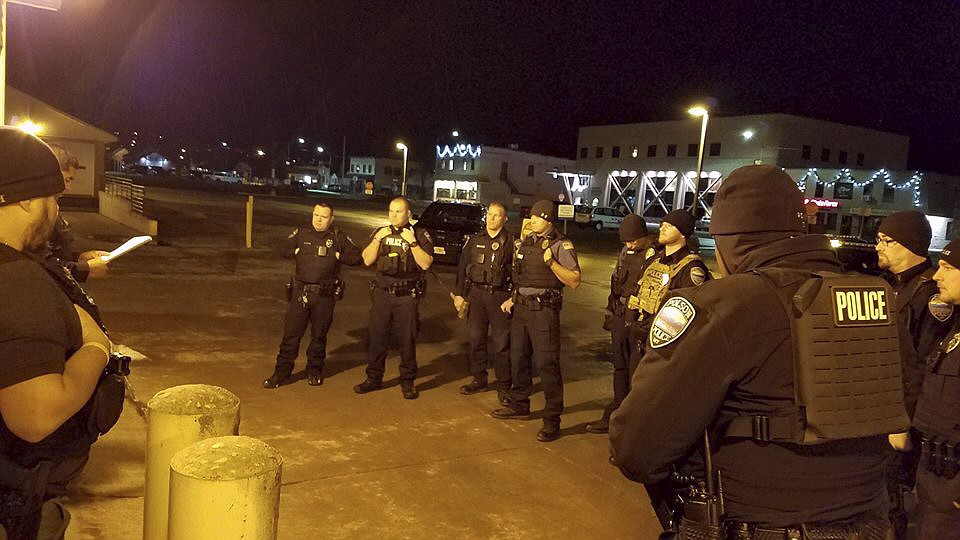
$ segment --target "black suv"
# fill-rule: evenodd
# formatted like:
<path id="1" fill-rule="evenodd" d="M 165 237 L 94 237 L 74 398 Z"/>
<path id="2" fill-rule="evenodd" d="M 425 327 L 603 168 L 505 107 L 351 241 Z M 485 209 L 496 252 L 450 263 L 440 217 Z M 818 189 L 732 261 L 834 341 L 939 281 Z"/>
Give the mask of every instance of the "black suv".
<path id="1" fill-rule="evenodd" d="M 435 262 L 454 264 L 458 264 L 462 246 L 466 237 L 483 230 L 485 226 L 485 208 L 481 205 L 473 203 L 447 202 L 435 201 L 426 208 L 414 226 L 415 229 L 426 230 L 432 239 L 434 247 L 433 257 Z"/>
<path id="2" fill-rule="evenodd" d="M 878 265 L 878 257 L 876 249 L 876 244 L 854 236 L 845 236 L 828 234 L 831 246 L 835 251 L 844 271 L 853 271 L 873 275 L 879 275 L 882 271 Z"/>

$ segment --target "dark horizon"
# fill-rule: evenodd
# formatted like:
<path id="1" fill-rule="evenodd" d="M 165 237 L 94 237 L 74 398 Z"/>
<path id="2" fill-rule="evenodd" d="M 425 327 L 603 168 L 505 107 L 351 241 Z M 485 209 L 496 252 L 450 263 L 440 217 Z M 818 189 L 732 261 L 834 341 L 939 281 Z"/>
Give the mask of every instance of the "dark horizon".
<path id="1" fill-rule="evenodd" d="M 66 0 L 57 14 L 10 4 L 8 27 L 8 83 L 105 130 L 161 135 L 187 148 L 227 141 L 233 146 L 279 152 L 284 140 L 303 136 L 338 153 L 343 135 L 348 137 L 348 155 L 395 156 L 394 142 L 401 139 L 411 145 L 410 159 L 431 163 L 436 139 L 456 128 L 469 140 L 574 159 L 579 126 L 682 119 L 689 104 L 707 96 L 716 100 L 715 116 L 786 112 L 910 136 L 910 168 L 960 174 L 960 89 L 960 39 L 956 35 L 960 14 L 957 2 L 918 6 L 905 2 L 859 2 L 811 5 L 744 3 L 731 6 L 692 2 L 639 8 L 627 1 L 590 4 L 414 2 L 403 6 L 376 2 L 326 5 L 299 0 L 273 8 L 265 3 L 90 0 Z"/>

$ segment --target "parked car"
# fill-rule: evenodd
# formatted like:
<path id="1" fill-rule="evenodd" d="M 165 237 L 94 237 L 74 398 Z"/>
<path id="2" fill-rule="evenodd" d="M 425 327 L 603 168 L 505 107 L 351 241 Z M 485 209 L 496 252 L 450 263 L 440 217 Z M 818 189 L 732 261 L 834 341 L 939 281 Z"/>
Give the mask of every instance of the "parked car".
<path id="1" fill-rule="evenodd" d="M 855 236 L 828 235 L 831 246 L 835 251 L 844 271 L 853 271 L 873 275 L 879 275 L 882 271 L 878 265 L 878 257 L 875 243 L 867 241 Z"/>
<path id="2" fill-rule="evenodd" d="M 592 207 L 580 206 L 575 208 L 575 212 L 574 221 L 582 228 L 589 226 L 599 231 L 603 229 L 618 229 L 625 215 L 620 209 L 608 207 Z"/>
<path id="3" fill-rule="evenodd" d="M 465 238 L 480 231 L 485 228 L 485 207 L 474 203 L 435 201 L 424 210 L 419 219 L 414 225 L 414 229 L 427 230 L 433 242 L 434 250 L 433 254 L 435 262 L 447 264 L 457 264 Z"/>

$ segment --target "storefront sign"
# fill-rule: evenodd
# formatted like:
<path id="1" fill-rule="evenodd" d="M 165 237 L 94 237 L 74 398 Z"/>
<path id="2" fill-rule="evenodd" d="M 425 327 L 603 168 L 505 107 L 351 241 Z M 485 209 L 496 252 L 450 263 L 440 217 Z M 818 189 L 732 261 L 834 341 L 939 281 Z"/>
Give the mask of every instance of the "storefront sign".
<path id="1" fill-rule="evenodd" d="M 815 204 L 818 207 L 822 209 L 839 208 L 840 204 L 837 200 L 817 198 L 804 198 L 804 206 L 811 202 Z"/>

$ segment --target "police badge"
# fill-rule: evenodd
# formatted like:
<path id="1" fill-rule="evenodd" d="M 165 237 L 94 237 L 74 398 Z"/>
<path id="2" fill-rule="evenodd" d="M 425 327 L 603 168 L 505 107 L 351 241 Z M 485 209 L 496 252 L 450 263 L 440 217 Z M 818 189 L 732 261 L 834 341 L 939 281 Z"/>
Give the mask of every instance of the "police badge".
<path id="1" fill-rule="evenodd" d="M 928 301 L 928 309 L 931 315 L 937 320 L 942 323 L 947 321 L 953 315 L 953 306 L 942 301 L 940 299 L 938 294 L 933 294 Z"/>
<path id="2" fill-rule="evenodd" d="M 498 250 L 500 246 L 500 243 L 495 241 L 495 242 L 492 243 L 491 248 L 494 251 Z"/>
<path id="3" fill-rule="evenodd" d="M 947 345 L 946 349 L 946 353 L 951 353 L 960 343 L 960 331 L 951 337 Z"/>
<path id="4" fill-rule="evenodd" d="M 328 238 L 325 243 L 327 248 L 332 248 L 334 243 L 333 239 L 332 238 Z"/>
<path id="5" fill-rule="evenodd" d="M 548 239 L 544 239 L 541 243 L 541 248 L 544 250 L 548 249 L 550 245 L 550 243 Z"/>

